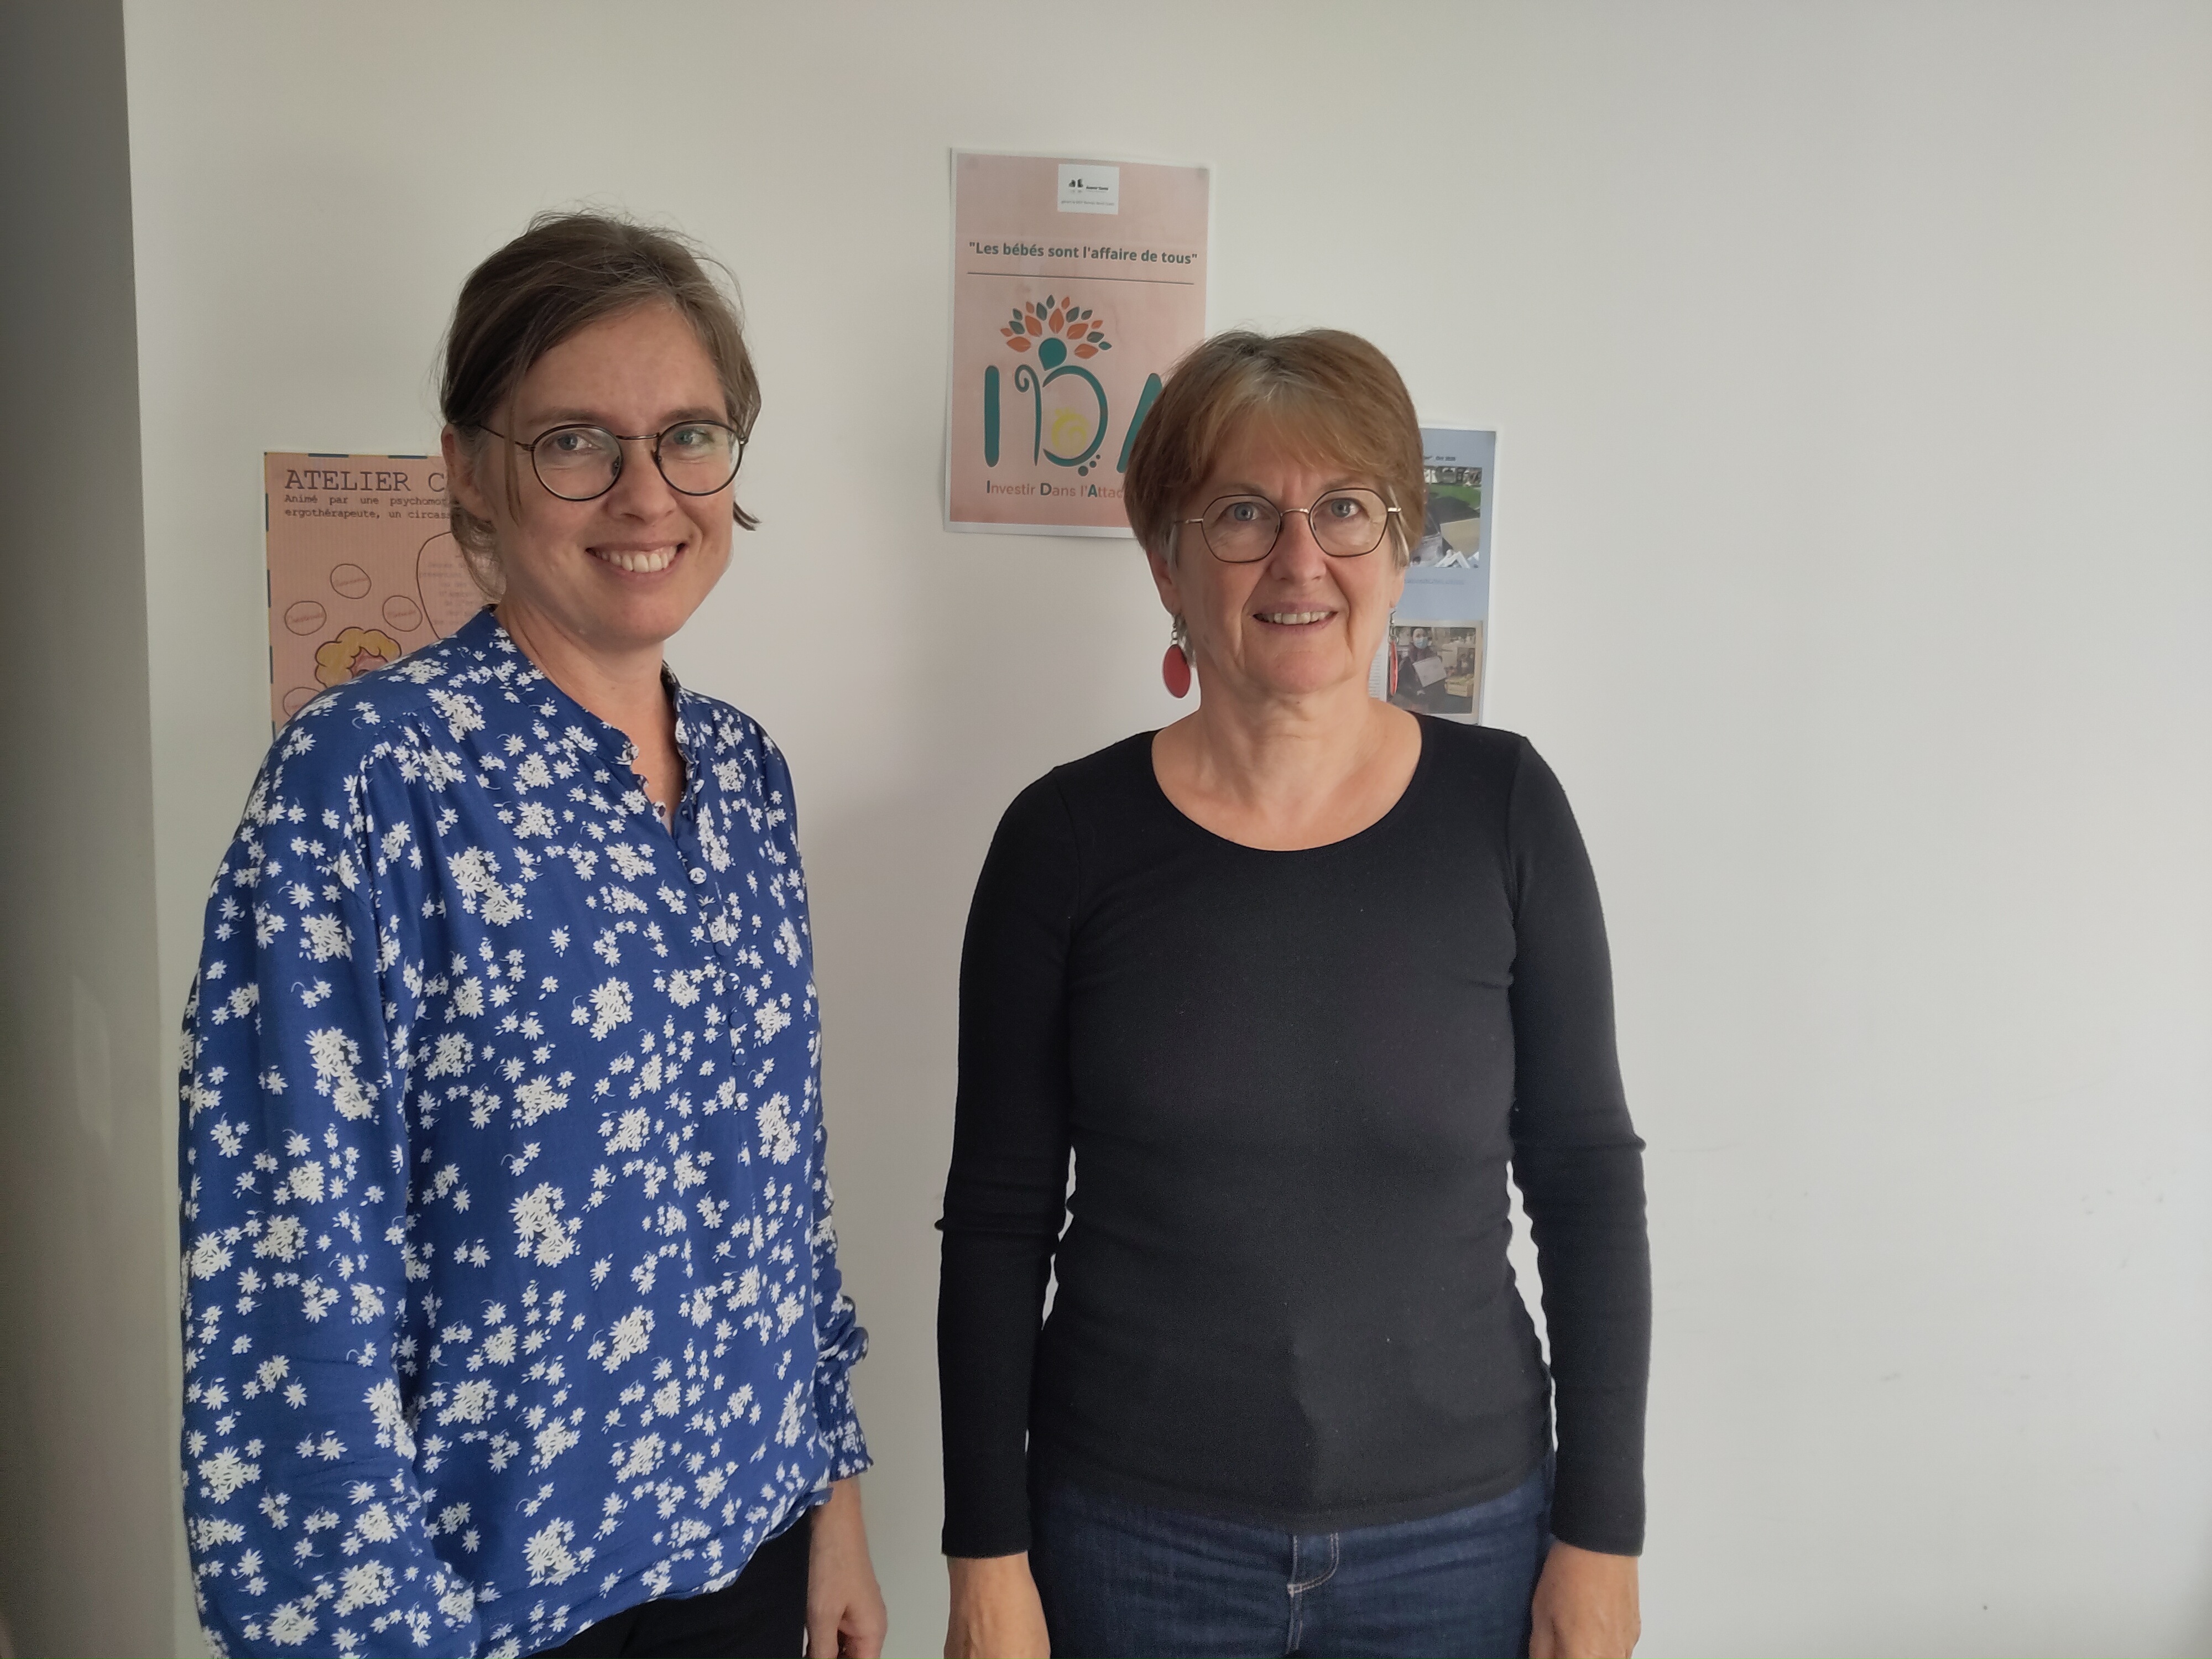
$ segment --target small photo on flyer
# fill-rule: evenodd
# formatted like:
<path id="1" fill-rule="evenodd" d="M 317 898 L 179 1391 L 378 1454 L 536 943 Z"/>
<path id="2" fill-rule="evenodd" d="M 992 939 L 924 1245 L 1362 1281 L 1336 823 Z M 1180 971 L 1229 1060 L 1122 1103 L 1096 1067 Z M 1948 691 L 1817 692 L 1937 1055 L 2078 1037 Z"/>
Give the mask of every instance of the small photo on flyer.
<path id="1" fill-rule="evenodd" d="M 1480 718 L 1486 623 L 1400 623 L 1391 626 L 1387 668 L 1389 702 L 1405 709 L 1473 721 Z"/>
<path id="2" fill-rule="evenodd" d="M 1427 500 L 1423 534 L 1413 548 L 1410 562 L 1416 568 L 1472 568 L 1479 564 L 1482 514 L 1482 468 L 1479 465 L 1430 465 L 1426 469 Z"/>

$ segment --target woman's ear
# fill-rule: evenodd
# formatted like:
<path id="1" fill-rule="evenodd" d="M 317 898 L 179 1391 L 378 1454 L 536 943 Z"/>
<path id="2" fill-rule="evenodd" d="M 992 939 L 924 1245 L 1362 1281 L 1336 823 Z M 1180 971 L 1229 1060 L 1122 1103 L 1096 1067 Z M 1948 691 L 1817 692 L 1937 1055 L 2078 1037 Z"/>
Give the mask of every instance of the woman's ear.
<path id="1" fill-rule="evenodd" d="M 1186 611 L 1179 592 L 1174 562 L 1167 551 L 1147 546 L 1145 550 L 1149 568 L 1164 606 L 1171 616 L 1184 615 Z M 1172 540 L 1163 544 L 1163 549 L 1172 550 Z M 1170 538 L 1176 535 L 1176 530 L 1171 526 L 1166 532 Z"/>
<path id="2" fill-rule="evenodd" d="M 449 492 L 471 518 L 488 522 L 493 518 L 489 498 L 477 475 L 476 447 L 465 441 L 457 428 L 448 424 L 441 433 L 441 452 L 445 461 Z"/>

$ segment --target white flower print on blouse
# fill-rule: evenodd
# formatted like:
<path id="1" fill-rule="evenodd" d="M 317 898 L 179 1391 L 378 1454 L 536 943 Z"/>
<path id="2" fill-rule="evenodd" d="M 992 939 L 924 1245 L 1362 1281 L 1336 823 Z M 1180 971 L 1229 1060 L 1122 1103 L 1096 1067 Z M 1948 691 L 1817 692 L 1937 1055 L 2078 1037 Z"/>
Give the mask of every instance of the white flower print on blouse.
<path id="1" fill-rule="evenodd" d="M 762 1540 L 868 1460 L 848 1380 L 866 1343 L 838 1275 L 818 1088 L 818 1024 L 787 768 L 765 733 L 732 707 L 674 688 L 687 787 L 672 831 L 637 785 L 627 739 L 550 685 L 485 611 L 450 639 L 310 703 L 273 745 L 210 896 L 204 956 L 186 1017 L 182 1091 L 185 1518 L 204 1626 L 216 1653 L 514 1655 L 550 1645 L 629 1604 L 727 1583 Z"/>

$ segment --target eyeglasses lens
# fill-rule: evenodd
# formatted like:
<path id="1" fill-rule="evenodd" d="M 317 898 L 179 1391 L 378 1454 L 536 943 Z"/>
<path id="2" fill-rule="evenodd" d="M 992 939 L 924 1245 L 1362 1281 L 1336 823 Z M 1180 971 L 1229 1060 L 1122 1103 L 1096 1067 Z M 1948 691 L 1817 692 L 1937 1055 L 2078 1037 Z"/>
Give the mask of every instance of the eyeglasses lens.
<path id="1" fill-rule="evenodd" d="M 612 486 L 621 465 L 620 447 L 611 433 L 592 427 L 556 428 L 542 434 L 532 447 L 532 459 L 541 482 L 552 493 L 565 499 L 586 500 L 605 493 Z"/>
<path id="2" fill-rule="evenodd" d="M 1279 536 L 1282 517 L 1271 501 L 1255 496 L 1233 496 L 1219 499 L 1209 506 L 1203 520 L 1203 532 L 1209 549 L 1220 559 L 1231 562 L 1255 562 L 1267 556 Z"/>
<path id="3" fill-rule="evenodd" d="M 681 493 L 709 495 L 731 482 L 738 462 L 736 434 L 728 428 L 711 422 L 675 425 L 662 433 L 656 453 L 660 470 L 671 486 Z"/>
<path id="4" fill-rule="evenodd" d="M 1313 505 L 1309 516 L 1314 535 L 1326 554 L 1339 557 L 1358 556 L 1374 550 L 1382 540 L 1387 521 L 1386 506 L 1377 493 L 1359 488 L 1331 492 Z"/>

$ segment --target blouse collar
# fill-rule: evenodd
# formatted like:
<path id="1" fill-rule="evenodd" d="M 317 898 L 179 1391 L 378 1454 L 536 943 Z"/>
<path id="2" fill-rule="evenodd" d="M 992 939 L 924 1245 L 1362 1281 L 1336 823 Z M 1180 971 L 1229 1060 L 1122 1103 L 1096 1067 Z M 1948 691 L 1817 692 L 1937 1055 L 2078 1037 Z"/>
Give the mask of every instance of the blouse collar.
<path id="1" fill-rule="evenodd" d="M 634 769 L 637 756 L 636 745 L 623 732 L 580 703 L 544 673 L 498 620 L 494 606 L 487 605 L 451 637 L 453 642 L 488 662 L 502 654 L 512 660 L 514 690 L 543 688 L 571 720 L 601 739 L 623 767 Z M 684 688 L 664 658 L 659 674 L 674 712 L 674 738 L 684 763 L 686 798 L 702 786 L 704 721 L 697 717 L 697 696 Z"/>

